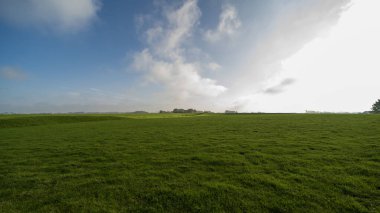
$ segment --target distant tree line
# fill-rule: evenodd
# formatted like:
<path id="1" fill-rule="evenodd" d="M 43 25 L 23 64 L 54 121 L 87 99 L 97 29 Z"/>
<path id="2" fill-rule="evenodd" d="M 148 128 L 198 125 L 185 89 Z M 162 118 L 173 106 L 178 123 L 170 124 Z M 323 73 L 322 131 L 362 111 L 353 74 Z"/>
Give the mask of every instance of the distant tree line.
<path id="1" fill-rule="evenodd" d="M 238 112 L 237 111 L 229 110 L 225 110 L 225 114 L 237 114 Z"/>
<path id="2" fill-rule="evenodd" d="M 176 108 L 171 111 L 168 111 L 160 110 L 159 113 L 214 113 L 211 111 L 201 111 L 194 109 L 190 108 L 188 109 Z M 226 109 L 225 114 L 236 114 L 239 112 L 231 110 L 227 110 Z"/>
<path id="3" fill-rule="evenodd" d="M 195 113 L 198 111 L 194 109 L 190 109 L 192 108 L 186 110 L 184 109 L 178 109 L 176 108 L 171 112 L 176 113 Z"/>
<path id="4" fill-rule="evenodd" d="M 195 109 L 189 108 L 191 109 L 174 108 L 176 109 L 171 110 L 173 111 L 168 111 L 160 110 L 159 113 L 213 113 L 210 111 L 199 111 Z"/>

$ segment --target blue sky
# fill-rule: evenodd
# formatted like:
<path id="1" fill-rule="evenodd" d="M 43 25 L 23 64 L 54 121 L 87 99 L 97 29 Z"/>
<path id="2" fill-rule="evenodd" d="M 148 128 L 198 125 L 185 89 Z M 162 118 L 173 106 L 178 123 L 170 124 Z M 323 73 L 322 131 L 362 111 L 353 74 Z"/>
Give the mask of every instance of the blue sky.
<path id="1" fill-rule="evenodd" d="M 15 112 L 24 113 L 81 111 L 94 112 L 147 110 L 151 112 L 176 108 L 195 108 L 201 110 L 223 111 L 227 109 L 251 112 L 302 112 L 306 110 L 337 111 L 366 111 L 377 98 L 375 91 L 380 89 L 372 79 L 379 77 L 375 56 L 379 46 L 374 37 L 368 40 L 368 35 L 380 33 L 374 8 L 380 9 L 375 0 L 356 1 L 342 0 L 267 0 L 245 0 L 235 1 L 221 0 L 203 1 L 189 0 L 167 1 L 162 0 L 116 1 L 86 0 L 32 0 L 27 2 L 20 0 L 0 0 L 0 112 Z M 358 76 L 364 76 L 358 64 L 340 63 L 350 58 L 366 64 L 365 78 L 358 80 Z M 347 43 L 357 50 L 355 55 L 342 54 Z M 357 27 L 362 27 L 364 22 L 368 25 L 355 37 L 347 37 L 348 33 L 357 31 Z M 323 58 L 327 52 L 336 52 L 333 62 Z M 353 44 L 352 40 L 369 43 L 364 50 L 362 43 Z M 344 77 L 339 73 L 339 69 L 345 69 Z M 326 80 L 326 73 L 332 77 Z M 339 47 L 334 45 L 344 41 Z M 357 93 L 356 102 L 352 98 Z M 319 50 L 321 46 L 325 47 L 323 51 Z M 356 66 L 355 70 L 346 70 Z"/>

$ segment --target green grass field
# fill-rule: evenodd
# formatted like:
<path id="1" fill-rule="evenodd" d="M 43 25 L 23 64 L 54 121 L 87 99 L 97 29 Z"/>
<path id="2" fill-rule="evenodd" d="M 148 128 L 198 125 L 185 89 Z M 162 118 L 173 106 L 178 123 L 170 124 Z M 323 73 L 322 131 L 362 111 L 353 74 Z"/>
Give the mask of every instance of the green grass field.
<path id="1" fill-rule="evenodd" d="M 0 212 L 380 212 L 380 115 L 322 115 L 300 114 L 254 114 L 236 115 L 210 114 L 188 115 L 158 114 L 138 115 L 119 114 L 115 115 L 4 115 L 0 117 Z"/>

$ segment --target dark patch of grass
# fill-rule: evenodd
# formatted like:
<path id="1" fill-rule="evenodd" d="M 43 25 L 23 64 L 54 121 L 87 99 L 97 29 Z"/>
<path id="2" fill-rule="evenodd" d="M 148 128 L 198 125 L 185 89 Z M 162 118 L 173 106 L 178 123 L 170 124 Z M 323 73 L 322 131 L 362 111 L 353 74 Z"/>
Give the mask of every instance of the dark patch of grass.
<path id="1" fill-rule="evenodd" d="M 132 115 L 34 116 L 20 116 L 0 118 L 0 212 L 181 212 L 380 212 L 380 115 L 294 115 L 290 114 L 248 115 L 175 115 L 169 119 L 153 115 L 136 116 Z"/>
<path id="2" fill-rule="evenodd" d="M 0 116 L 0 128 L 23 127 L 28 126 L 47 125 L 60 124 L 69 123 L 88 122 L 92 122 L 110 120 L 119 120 L 124 118 L 116 116 L 103 116 L 85 115 L 81 116 L 65 115 L 38 115 L 36 116 L 4 116 L 2 119 Z"/>

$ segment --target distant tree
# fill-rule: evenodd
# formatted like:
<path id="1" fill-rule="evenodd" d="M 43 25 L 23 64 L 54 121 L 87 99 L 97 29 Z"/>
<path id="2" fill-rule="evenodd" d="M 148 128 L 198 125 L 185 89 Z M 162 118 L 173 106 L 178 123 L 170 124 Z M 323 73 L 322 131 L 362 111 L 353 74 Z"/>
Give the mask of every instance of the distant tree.
<path id="1" fill-rule="evenodd" d="M 198 111 L 195 109 L 191 109 L 191 108 L 186 110 L 184 109 L 178 109 L 176 108 L 171 112 L 176 113 L 195 113 Z"/>
<path id="2" fill-rule="evenodd" d="M 185 113 L 185 110 L 183 109 L 178 109 L 176 108 L 171 112 L 176 113 Z"/>
<path id="3" fill-rule="evenodd" d="M 380 99 L 378 99 L 372 106 L 372 112 L 376 113 L 380 113 Z"/>
<path id="4" fill-rule="evenodd" d="M 132 113 L 136 114 L 147 114 L 149 112 L 143 111 L 136 111 Z"/>
<path id="5" fill-rule="evenodd" d="M 185 113 L 195 113 L 198 112 L 194 109 L 190 109 L 192 108 L 185 110 Z"/>

